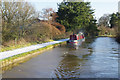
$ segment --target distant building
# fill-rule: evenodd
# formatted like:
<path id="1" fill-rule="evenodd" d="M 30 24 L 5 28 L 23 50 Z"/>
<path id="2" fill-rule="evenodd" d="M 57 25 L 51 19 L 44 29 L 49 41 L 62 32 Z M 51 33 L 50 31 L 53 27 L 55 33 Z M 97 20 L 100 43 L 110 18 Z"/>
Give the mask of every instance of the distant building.
<path id="1" fill-rule="evenodd" d="M 120 0 L 118 3 L 118 11 L 120 14 Z"/>

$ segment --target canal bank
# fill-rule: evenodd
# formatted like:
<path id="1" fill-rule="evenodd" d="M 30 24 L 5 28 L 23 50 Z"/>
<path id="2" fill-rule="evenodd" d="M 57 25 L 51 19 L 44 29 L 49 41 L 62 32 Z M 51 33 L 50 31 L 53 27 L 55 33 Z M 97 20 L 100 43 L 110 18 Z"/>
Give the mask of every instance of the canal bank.
<path id="1" fill-rule="evenodd" d="M 34 57 L 42 53 L 43 52 L 44 52 L 57 46 L 64 44 L 66 44 L 66 41 L 69 39 L 60 39 L 62 40 L 55 41 L 48 43 L 50 42 L 46 43 L 40 44 L 45 46 L 42 46 L 42 47 L 39 45 L 41 48 L 40 48 L 33 50 L 33 49 L 30 51 L 23 53 L 12 56 L 14 54 L 9 55 L 10 57 L 7 56 L 7 58 L 0 57 L 2 58 L 4 58 L 0 60 L 0 65 L 1 63 L 0 68 L 1 69 L 3 70 L 1 70 L 3 74 L 4 72 L 4 71 L 8 70 L 15 66 L 19 65 L 19 64 L 29 60 Z M 8 67 L 11 65 L 12 65 L 12 67 Z M 15 52 L 17 51 L 12 51 Z M 24 48 L 23 50 L 25 50 Z M 10 52 L 9 50 L 8 52 Z"/>

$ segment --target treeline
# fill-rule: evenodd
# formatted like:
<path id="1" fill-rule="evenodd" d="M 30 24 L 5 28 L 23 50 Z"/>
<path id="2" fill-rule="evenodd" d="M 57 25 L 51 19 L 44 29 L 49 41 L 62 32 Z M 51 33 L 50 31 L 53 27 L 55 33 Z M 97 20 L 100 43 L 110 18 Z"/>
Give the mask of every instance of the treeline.
<path id="1" fill-rule="evenodd" d="M 35 9 L 30 3 L 26 2 L 14 2 L 8 1 L 10 2 L 2 2 L 2 11 L 1 9 L 2 15 L 2 45 L 4 46 L 8 46 L 20 44 L 20 43 L 23 44 L 34 42 L 43 42 L 47 41 L 51 39 L 56 39 L 65 38 L 68 33 L 65 33 L 65 27 L 62 25 L 56 22 L 55 23 L 54 17 L 55 19 L 56 14 L 53 10 L 52 8 L 47 9 L 43 9 L 43 14 L 41 14 L 35 11 Z M 43 20 L 40 20 L 39 17 L 41 17 L 42 15 Z"/>
<path id="2" fill-rule="evenodd" d="M 110 21 L 112 29 L 113 28 L 115 28 L 116 35 L 116 39 L 120 44 L 120 13 L 118 11 L 117 13 L 113 13 L 111 16 L 111 20 Z"/>
<path id="3" fill-rule="evenodd" d="M 26 2 L 13 2 L 10 1 L 6 2 L 2 2 L 2 11 L 1 9 L 2 15 L 2 45 L 4 46 L 8 46 L 20 44 L 24 44 L 34 42 L 42 42 L 47 41 L 51 39 L 55 39 L 53 40 L 69 37 L 70 34 L 80 32 L 78 31 L 82 31 L 87 35 L 85 36 L 97 35 L 98 32 L 96 24 L 96 21 L 93 16 L 94 12 L 94 10 L 92 10 L 89 2 L 63 2 L 57 5 L 59 6 L 58 11 L 56 12 L 51 8 L 41 10 L 43 11 L 41 12 L 36 12 L 35 9 L 30 3 Z M 42 18 L 42 20 L 38 19 L 41 18 Z"/>
<path id="4" fill-rule="evenodd" d="M 99 20 L 98 26 L 100 27 L 98 27 L 100 31 L 99 35 L 100 34 L 101 35 L 105 34 L 110 35 L 116 35 L 116 39 L 119 43 L 120 41 L 120 30 L 119 32 L 120 28 L 120 13 L 116 12 L 117 13 L 108 14 L 104 14 Z"/>

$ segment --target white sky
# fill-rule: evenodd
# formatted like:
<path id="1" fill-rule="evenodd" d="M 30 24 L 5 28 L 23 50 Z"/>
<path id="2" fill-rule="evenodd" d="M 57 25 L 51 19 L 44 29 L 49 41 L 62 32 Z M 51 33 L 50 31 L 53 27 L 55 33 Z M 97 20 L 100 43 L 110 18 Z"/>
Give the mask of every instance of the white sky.
<path id="1" fill-rule="evenodd" d="M 90 1 L 91 3 L 92 8 L 95 9 L 95 17 L 98 19 L 99 18 L 104 14 L 109 14 L 113 13 L 118 12 L 118 1 L 120 1 L 120 0 L 83 0 L 86 1 Z M 54 8 L 52 9 L 57 10 L 57 3 L 59 3 L 63 1 L 64 0 L 28 0 L 30 1 L 27 0 L 25 1 L 31 2 L 36 9 L 37 11 L 41 11 L 43 8 Z"/>

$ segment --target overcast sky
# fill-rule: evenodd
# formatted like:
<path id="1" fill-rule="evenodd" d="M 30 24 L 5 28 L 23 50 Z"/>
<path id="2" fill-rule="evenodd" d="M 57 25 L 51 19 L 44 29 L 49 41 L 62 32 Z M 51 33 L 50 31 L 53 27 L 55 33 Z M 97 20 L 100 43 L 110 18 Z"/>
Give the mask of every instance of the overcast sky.
<path id="1" fill-rule="evenodd" d="M 104 14 L 109 14 L 113 13 L 118 12 L 118 1 L 120 1 L 120 0 L 83 0 L 86 1 L 90 1 L 91 3 L 92 8 L 95 9 L 95 17 L 98 19 L 99 18 Z M 59 3 L 63 1 L 61 0 L 29 0 L 30 3 L 31 2 L 34 7 L 35 7 L 37 11 L 40 11 L 44 8 L 52 8 L 57 11 L 58 5 L 57 7 L 57 3 Z M 27 1 L 29 1 L 27 0 L 25 0 Z"/>

